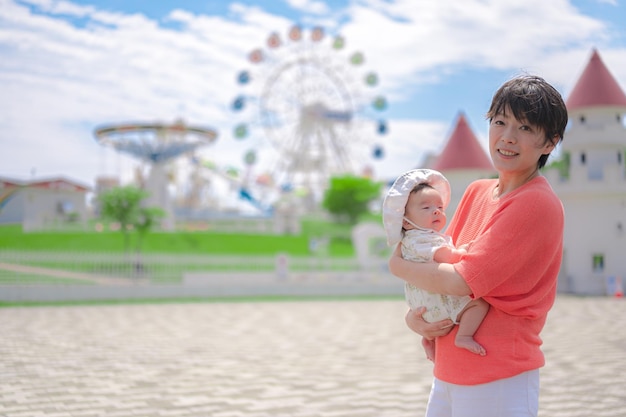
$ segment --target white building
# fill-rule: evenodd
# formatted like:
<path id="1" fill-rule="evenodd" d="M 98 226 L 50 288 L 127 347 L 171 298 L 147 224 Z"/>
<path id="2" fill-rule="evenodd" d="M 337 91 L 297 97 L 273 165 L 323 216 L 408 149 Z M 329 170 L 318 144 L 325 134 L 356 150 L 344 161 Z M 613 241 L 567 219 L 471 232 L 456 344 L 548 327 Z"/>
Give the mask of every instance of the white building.
<path id="1" fill-rule="evenodd" d="M 89 187 L 74 181 L 58 177 L 48 179 L 25 181 L 6 178 L 0 178 L 0 224 L 21 223 L 24 231 L 60 228 L 66 227 L 70 223 L 84 225 L 88 218 L 88 212 L 86 204 L 86 197 Z"/>
<path id="2" fill-rule="evenodd" d="M 546 176 L 563 203 L 565 211 L 564 256 L 559 281 L 559 291 L 581 294 L 597 295 L 616 292 L 612 285 L 626 279 L 626 187 L 625 153 L 626 149 L 626 96 L 597 53 L 594 49 L 590 60 L 566 101 L 570 121 L 562 145 L 563 154 L 569 161 L 565 175 L 561 175 L 555 170 L 547 171 Z"/>

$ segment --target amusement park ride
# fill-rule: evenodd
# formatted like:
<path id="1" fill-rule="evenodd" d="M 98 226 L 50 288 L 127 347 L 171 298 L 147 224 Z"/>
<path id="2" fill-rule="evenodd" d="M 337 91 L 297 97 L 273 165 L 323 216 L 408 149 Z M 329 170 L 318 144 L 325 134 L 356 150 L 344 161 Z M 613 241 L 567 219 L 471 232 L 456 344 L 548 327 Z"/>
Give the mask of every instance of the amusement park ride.
<path id="1" fill-rule="evenodd" d="M 217 137 L 217 132 L 208 128 L 196 126 L 189 126 L 180 120 L 172 124 L 150 123 L 132 123 L 103 126 L 96 129 L 94 133 L 96 139 L 99 144 L 111 147 L 120 152 L 126 153 L 136 158 L 150 166 L 149 175 L 143 187 L 151 193 L 147 200 L 148 205 L 161 207 L 166 213 L 164 228 L 169 229 L 174 228 L 174 217 L 172 203 L 169 193 L 168 163 L 184 154 L 193 152 L 200 147 L 207 145 L 215 141 Z"/>
<path id="2" fill-rule="evenodd" d="M 231 106 L 236 115 L 235 138 L 249 145 L 243 156 L 244 173 L 232 167 L 232 161 L 205 161 L 195 151 L 215 141 L 218 135 L 213 129 L 186 125 L 181 120 L 172 124 L 148 123 L 109 125 L 97 128 L 94 133 L 98 143 L 130 155 L 150 166 L 150 172 L 144 186 L 151 194 L 149 204 L 163 207 L 173 228 L 174 208 L 168 190 L 170 165 L 176 160 L 188 163 L 187 196 L 176 203 L 187 208 L 202 208 L 202 190 L 214 182 L 206 176 L 224 178 L 232 189 L 236 189 L 240 199 L 245 200 L 265 215 L 289 201 L 291 206 L 311 207 L 318 205 L 331 176 L 342 174 L 356 174 L 367 170 L 367 161 L 384 157 L 383 145 L 372 140 L 375 136 L 387 134 L 388 124 L 380 114 L 388 107 L 385 97 L 375 92 L 380 81 L 376 73 L 365 68 L 365 57 L 362 52 L 347 52 L 343 36 L 328 37 L 320 27 L 305 32 L 300 26 L 291 26 L 285 40 L 276 32 L 269 34 L 264 48 L 255 49 L 247 55 L 251 68 L 239 71 L 236 78 L 238 89 Z M 260 174 L 254 174 L 255 165 L 264 157 L 264 165 L 272 168 Z M 307 202 L 293 200 L 295 195 Z"/>
<path id="3" fill-rule="evenodd" d="M 346 52 L 346 40 L 341 36 L 327 37 L 322 28 L 317 27 L 308 32 L 296 25 L 288 30 L 286 40 L 278 32 L 270 33 L 264 48 L 253 49 L 248 56 L 250 67 L 239 72 L 236 77 L 240 90 L 232 102 L 232 109 L 238 116 L 238 122 L 234 128 L 234 138 L 241 140 L 249 139 L 252 147 L 245 153 L 244 162 L 249 168 L 257 162 L 259 149 L 268 141 L 275 150 L 270 178 L 273 183 L 285 188 L 303 189 L 315 200 L 319 200 L 331 176 L 348 173 L 355 174 L 364 169 L 363 164 L 372 159 L 381 159 L 384 155 L 383 147 L 378 143 L 372 144 L 373 137 L 387 133 L 387 122 L 379 115 L 387 108 L 387 99 L 375 91 L 380 81 L 378 75 L 365 67 L 365 57 L 363 52 Z"/>

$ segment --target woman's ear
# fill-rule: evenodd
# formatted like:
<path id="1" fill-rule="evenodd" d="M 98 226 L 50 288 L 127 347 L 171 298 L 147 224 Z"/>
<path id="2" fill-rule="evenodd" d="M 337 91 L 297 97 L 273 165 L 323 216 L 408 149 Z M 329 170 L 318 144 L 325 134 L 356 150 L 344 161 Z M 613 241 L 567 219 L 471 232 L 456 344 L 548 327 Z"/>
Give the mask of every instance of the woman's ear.
<path id="1" fill-rule="evenodd" d="M 555 148 L 559 141 L 559 137 L 558 135 L 554 135 L 551 139 L 544 144 L 544 150 L 543 154 L 550 154 Z"/>

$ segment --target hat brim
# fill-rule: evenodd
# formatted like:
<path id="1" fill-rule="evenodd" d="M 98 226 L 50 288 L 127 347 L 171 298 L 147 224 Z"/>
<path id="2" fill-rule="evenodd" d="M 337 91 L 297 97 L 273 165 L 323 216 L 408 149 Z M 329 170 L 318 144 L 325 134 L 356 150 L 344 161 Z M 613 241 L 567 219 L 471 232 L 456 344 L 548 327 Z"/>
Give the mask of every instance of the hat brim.
<path id="1" fill-rule="evenodd" d="M 427 183 L 438 191 L 442 196 L 444 211 L 449 204 L 451 193 L 449 181 L 440 172 L 429 169 L 417 169 L 406 172 L 397 178 L 389 190 L 383 202 L 383 223 L 387 238 L 387 243 L 391 246 L 397 244 L 402 238 L 402 226 L 405 208 L 411 190 L 417 185 L 421 183 Z"/>

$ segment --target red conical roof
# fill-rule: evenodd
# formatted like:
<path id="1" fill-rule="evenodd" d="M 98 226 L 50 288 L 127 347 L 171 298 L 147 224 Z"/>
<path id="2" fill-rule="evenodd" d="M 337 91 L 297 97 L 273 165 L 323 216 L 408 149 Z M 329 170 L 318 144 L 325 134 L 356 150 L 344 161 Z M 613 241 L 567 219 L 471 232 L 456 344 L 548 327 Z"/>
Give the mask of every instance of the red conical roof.
<path id="1" fill-rule="evenodd" d="M 607 106 L 626 106 L 626 96 L 601 59 L 596 49 L 593 49 L 592 55 L 587 65 L 565 103 L 569 111 L 584 107 Z"/>
<path id="2" fill-rule="evenodd" d="M 442 171 L 460 169 L 476 169 L 493 170 L 492 162 L 483 149 L 468 124 L 464 115 L 460 114 L 453 132 L 449 138 L 443 150 L 433 165 L 432 169 Z"/>

